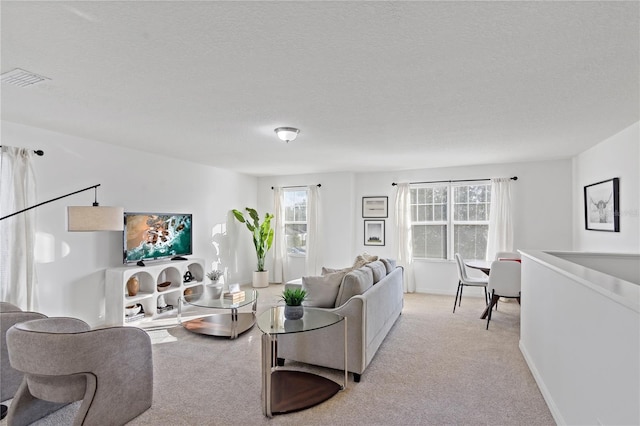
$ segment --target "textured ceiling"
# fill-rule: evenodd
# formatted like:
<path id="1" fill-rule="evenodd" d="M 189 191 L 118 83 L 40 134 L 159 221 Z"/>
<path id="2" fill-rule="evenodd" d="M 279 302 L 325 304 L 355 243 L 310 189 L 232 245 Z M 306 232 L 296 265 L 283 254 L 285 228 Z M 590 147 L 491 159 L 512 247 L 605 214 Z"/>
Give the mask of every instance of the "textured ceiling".
<path id="1" fill-rule="evenodd" d="M 260 176 L 337 171 L 379 171 L 564 158 L 575 155 L 639 120 L 640 2 L 362 2 L 124 1 L 23 2 L 1 1 L 2 73 L 19 67 L 51 78 L 47 82 L 23 89 L 2 83 L 2 119 L 141 150 L 168 155 Z M 286 145 L 272 133 L 277 126 L 293 126 L 302 129 L 297 140 Z"/>

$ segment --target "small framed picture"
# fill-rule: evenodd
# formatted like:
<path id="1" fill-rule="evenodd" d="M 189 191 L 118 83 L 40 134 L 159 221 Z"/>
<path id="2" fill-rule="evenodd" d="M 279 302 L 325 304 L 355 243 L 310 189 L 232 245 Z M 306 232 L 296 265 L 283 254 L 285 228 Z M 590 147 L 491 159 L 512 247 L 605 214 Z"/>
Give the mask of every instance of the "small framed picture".
<path id="1" fill-rule="evenodd" d="M 364 220 L 364 245 L 375 246 L 385 246 L 385 220 Z"/>
<path id="2" fill-rule="evenodd" d="M 362 202 L 362 218 L 388 218 L 388 196 L 380 196 L 378 197 L 363 197 Z"/>
<path id="3" fill-rule="evenodd" d="M 619 178 L 613 178 L 608 180 L 588 185 L 584 187 L 585 227 L 587 230 L 619 232 Z"/>

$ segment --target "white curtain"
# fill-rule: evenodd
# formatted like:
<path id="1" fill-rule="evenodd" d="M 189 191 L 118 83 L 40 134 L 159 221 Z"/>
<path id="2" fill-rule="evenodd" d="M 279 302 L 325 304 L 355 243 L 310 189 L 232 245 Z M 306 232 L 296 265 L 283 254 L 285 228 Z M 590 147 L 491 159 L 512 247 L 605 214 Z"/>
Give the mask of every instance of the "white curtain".
<path id="1" fill-rule="evenodd" d="M 399 183 L 395 202 L 395 212 L 397 243 L 397 256 L 398 264 L 404 268 L 404 292 L 409 293 L 415 292 L 415 282 L 413 272 L 412 243 L 411 220 L 410 202 L 411 198 L 409 183 Z"/>
<path id="2" fill-rule="evenodd" d="M 274 257 L 273 276 L 274 282 L 278 282 L 283 283 L 287 282 L 286 277 L 287 261 L 288 257 L 287 254 L 285 230 L 285 213 L 284 192 L 281 187 L 274 187 L 274 211 L 275 221 L 274 228 L 275 236 L 274 234 L 273 253 Z"/>
<path id="3" fill-rule="evenodd" d="M 35 209 L 27 211 L 0 221 L 0 300 L 14 304 L 24 310 L 34 311 L 38 309 L 34 252 L 35 238 Z M 0 217 L 6 216 L 23 209 L 36 204 L 36 182 L 31 160 L 33 155 L 33 150 L 3 146 L 0 150 Z"/>
<path id="4" fill-rule="evenodd" d="M 307 187 L 307 230 L 306 253 L 306 260 L 305 267 L 307 276 L 314 276 L 320 274 L 321 266 L 321 254 L 322 248 L 321 239 L 322 235 L 321 228 L 321 207 L 319 187 L 315 184 Z"/>
<path id="5" fill-rule="evenodd" d="M 511 178 L 495 178 L 491 180 L 491 202 L 487 245 L 486 260 L 490 261 L 494 259 L 497 252 L 504 251 L 513 252 L 513 229 L 511 207 L 511 196 L 510 194 Z"/>

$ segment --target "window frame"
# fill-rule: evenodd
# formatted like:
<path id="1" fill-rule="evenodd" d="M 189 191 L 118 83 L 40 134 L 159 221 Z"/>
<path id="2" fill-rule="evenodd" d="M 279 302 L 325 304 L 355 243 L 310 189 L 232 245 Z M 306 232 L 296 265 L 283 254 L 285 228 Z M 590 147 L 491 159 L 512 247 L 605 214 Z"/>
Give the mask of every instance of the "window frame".
<path id="1" fill-rule="evenodd" d="M 447 194 L 446 212 L 447 216 L 445 220 L 431 221 L 412 221 L 411 226 L 417 225 L 430 226 L 445 226 L 446 239 L 446 258 L 432 257 L 413 257 L 417 259 L 431 261 L 436 261 L 453 260 L 455 252 L 455 227 L 467 225 L 480 225 L 489 226 L 489 215 L 491 207 L 491 183 L 475 183 L 471 181 L 425 184 L 418 184 L 410 190 L 425 188 L 435 188 L 442 187 L 446 188 Z M 456 204 L 463 204 L 455 202 L 455 189 L 461 187 L 469 187 L 472 186 L 483 186 L 487 187 L 486 201 L 482 202 L 488 207 L 487 220 L 462 220 L 456 219 Z M 464 204 L 469 205 L 468 201 Z M 415 206 L 412 202 L 411 207 Z"/>
<path id="2" fill-rule="evenodd" d="M 288 221 L 286 212 L 287 206 L 286 201 L 287 197 L 286 193 L 295 193 L 297 192 L 304 193 L 306 201 L 305 206 L 306 210 L 305 214 L 305 218 L 308 218 L 308 202 L 309 192 L 308 188 L 283 188 L 283 196 L 284 208 L 285 212 L 283 220 L 283 224 L 285 235 L 284 234 L 286 248 L 286 252 L 287 256 L 294 257 L 304 258 L 307 256 L 306 245 L 306 238 L 305 241 L 305 254 L 289 252 L 289 247 L 287 243 L 287 238 L 288 234 L 286 233 L 287 225 L 306 225 L 308 231 L 308 220 L 303 221 L 299 220 Z M 296 215 L 294 209 L 294 220 Z"/>
<path id="3" fill-rule="evenodd" d="M 447 203 L 439 203 L 436 205 L 445 205 L 447 210 L 447 218 L 449 215 L 450 203 L 449 184 L 435 184 L 421 184 L 410 188 L 410 191 L 429 188 L 433 189 L 436 188 L 445 188 L 447 195 Z M 442 226 L 449 227 L 448 219 L 443 220 L 431 221 L 424 220 L 422 221 L 411 221 L 411 226 L 418 225 L 427 226 Z M 446 232 L 445 239 L 447 246 L 446 258 L 430 257 L 413 257 L 417 259 L 434 260 L 445 260 L 448 258 L 448 254 L 450 243 L 448 236 L 449 234 L 448 229 L 444 231 Z M 429 205 L 433 208 L 434 204 L 433 202 L 429 204 L 415 204 L 411 202 L 411 207 L 423 205 Z M 416 194 L 416 202 L 418 199 L 418 194 Z"/>

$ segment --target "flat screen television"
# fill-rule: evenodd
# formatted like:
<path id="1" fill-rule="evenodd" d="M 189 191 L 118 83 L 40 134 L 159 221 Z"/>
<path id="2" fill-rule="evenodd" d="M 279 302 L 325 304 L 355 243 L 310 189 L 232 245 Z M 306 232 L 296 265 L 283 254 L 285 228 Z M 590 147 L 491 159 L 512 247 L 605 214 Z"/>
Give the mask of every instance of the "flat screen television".
<path id="1" fill-rule="evenodd" d="M 133 263 L 144 264 L 144 261 L 177 258 L 192 254 L 192 215 L 176 213 L 152 213 L 124 212 L 123 259 L 124 264 Z"/>

